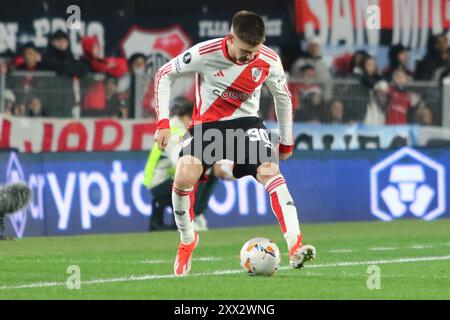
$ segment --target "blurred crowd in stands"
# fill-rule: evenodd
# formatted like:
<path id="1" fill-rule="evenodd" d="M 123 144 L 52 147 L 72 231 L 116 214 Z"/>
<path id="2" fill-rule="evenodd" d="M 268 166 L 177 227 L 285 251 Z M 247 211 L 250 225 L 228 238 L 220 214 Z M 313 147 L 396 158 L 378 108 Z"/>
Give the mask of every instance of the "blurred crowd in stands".
<path id="1" fill-rule="evenodd" d="M 390 47 L 388 55 L 389 65 L 383 70 L 379 70 L 375 58 L 365 51 L 357 51 L 352 54 L 345 55 L 334 60 L 332 68 L 328 68 L 321 56 L 321 47 L 316 39 L 311 39 L 307 44 L 307 50 L 292 65 L 290 69 L 290 75 L 293 80 L 290 84 L 290 89 L 293 96 L 295 120 L 305 122 L 339 124 L 356 122 L 371 125 L 412 124 L 431 125 L 436 124 L 435 114 L 424 97 L 418 91 L 418 87 L 414 83 L 430 84 L 436 86 L 437 90 L 432 96 L 440 95 L 440 89 L 443 79 L 450 76 L 450 49 L 447 37 L 442 34 L 431 38 L 425 56 L 415 63 L 415 70 L 409 69 L 409 49 L 400 44 Z M 356 80 L 358 85 L 339 85 L 347 79 Z"/>
<path id="2" fill-rule="evenodd" d="M 335 58 L 330 68 L 321 56 L 322 49 L 317 39 L 308 39 L 305 51 L 292 62 L 285 65 L 294 107 L 294 119 L 301 122 L 334 124 L 363 123 L 370 125 L 411 124 L 434 125 L 438 123 L 436 111 L 415 84 L 422 80 L 435 87 L 437 92 L 430 95 L 436 97 L 439 93 L 443 78 L 450 77 L 450 48 L 446 35 L 432 36 L 425 56 L 414 64 L 415 70 L 409 68 L 409 49 L 399 44 L 389 48 L 389 66 L 379 71 L 375 58 L 365 51 L 358 51 Z M 9 77 L 4 92 L 4 113 L 17 116 L 41 117 L 46 116 L 105 116 L 125 119 L 134 116 L 134 77 L 146 73 L 146 56 L 138 52 L 127 59 L 120 57 L 104 57 L 102 46 L 95 37 L 82 37 L 83 56 L 77 60 L 72 54 L 67 34 L 62 31 L 57 31 L 51 35 L 48 48 L 42 53 L 31 42 L 21 48 L 21 54 L 7 61 L 0 58 L 0 75 L 19 75 Z M 275 120 L 272 102 L 263 104 L 261 112 L 265 119 Z M 144 117 L 154 117 L 150 97 L 143 96 Z M 42 72 L 51 72 L 59 76 L 52 79 L 36 76 Z M 70 96 L 59 94 L 63 87 L 73 92 Z M 57 110 L 62 105 L 71 105 L 69 112 Z M 261 95 L 270 97 L 265 87 Z M 151 88 L 151 81 L 146 86 Z"/>
<path id="3" fill-rule="evenodd" d="M 48 48 L 42 54 L 33 43 L 28 43 L 23 46 L 20 55 L 7 62 L 0 62 L 0 75 L 11 75 L 6 83 L 4 112 L 11 115 L 37 117 L 50 115 L 69 116 L 102 116 L 124 118 L 129 118 L 129 99 L 132 74 L 145 71 L 145 56 L 141 54 L 136 54 L 127 59 L 120 57 L 104 57 L 102 47 L 96 37 L 83 37 L 81 41 L 83 51 L 83 55 L 79 60 L 74 57 L 70 48 L 68 35 L 60 30 L 51 35 Z M 64 114 L 63 110 L 48 110 L 70 104 L 71 106 L 69 114 Z M 57 76 L 52 78 L 48 72 L 52 73 Z"/>

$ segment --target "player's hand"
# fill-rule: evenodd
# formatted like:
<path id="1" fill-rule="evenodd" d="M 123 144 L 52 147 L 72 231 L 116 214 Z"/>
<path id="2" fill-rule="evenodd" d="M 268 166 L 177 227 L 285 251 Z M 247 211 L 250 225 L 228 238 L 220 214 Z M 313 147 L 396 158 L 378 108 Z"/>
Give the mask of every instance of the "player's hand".
<path id="1" fill-rule="evenodd" d="M 157 129 L 157 131 L 155 133 L 155 140 L 159 149 L 164 150 L 166 147 L 170 138 L 170 129 L 166 128 L 167 129 Z"/>
<path id="2" fill-rule="evenodd" d="M 286 160 L 292 156 L 293 152 L 288 152 L 290 153 L 281 153 L 279 154 L 280 160 Z"/>

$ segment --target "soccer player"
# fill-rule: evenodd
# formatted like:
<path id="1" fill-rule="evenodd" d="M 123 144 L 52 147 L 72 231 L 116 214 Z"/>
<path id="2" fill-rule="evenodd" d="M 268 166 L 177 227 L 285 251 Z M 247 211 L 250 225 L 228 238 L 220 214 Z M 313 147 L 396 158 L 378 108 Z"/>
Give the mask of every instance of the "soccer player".
<path id="1" fill-rule="evenodd" d="M 177 101 L 171 108 L 170 131 L 170 139 L 164 150 L 159 149 L 156 142 L 151 151 L 145 169 L 145 175 L 143 183 L 150 191 L 152 195 L 152 213 L 150 221 L 150 231 L 163 230 L 171 229 L 171 226 L 164 225 L 164 212 L 166 208 L 172 206 L 172 199 L 171 195 L 174 175 L 179 153 L 180 141 L 185 134 L 188 126 L 191 121 L 193 104 L 187 101 Z"/>
<path id="2" fill-rule="evenodd" d="M 281 160 L 286 160 L 292 155 L 293 149 L 292 124 L 292 104 L 280 58 L 276 52 L 263 45 L 265 38 L 265 29 L 263 19 L 255 13 L 247 11 L 240 11 L 234 15 L 230 32 L 227 36 L 199 43 L 161 67 L 155 77 L 155 106 L 158 116 L 157 130 L 155 134 L 155 140 L 160 148 L 164 149 L 170 139 L 169 104 L 171 84 L 178 76 L 189 73 L 195 73 L 196 81 L 196 103 L 189 132 L 191 137 L 185 140 L 176 169 L 173 187 L 172 198 L 176 221 L 181 239 L 174 266 L 174 273 L 178 276 L 187 276 L 190 270 L 192 254 L 199 241 L 199 237 L 193 228 L 194 188 L 203 173 L 217 161 L 225 158 L 234 162 L 233 174 L 235 178 L 251 175 L 264 185 L 270 196 L 271 206 L 278 220 L 288 246 L 290 265 L 294 268 L 301 268 L 305 262 L 315 259 L 316 251 L 312 245 L 303 245 L 296 208 L 277 163 L 273 159 L 276 151 L 268 136 L 267 130 L 258 115 L 261 86 L 265 83 L 274 97 L 277 118 L 280 129 L 278 153 Z M 229 139 L 229 130 L 237 133 Z M 212 135 L 220 132 L 224 139 Z M 244 140 L 239 140 L 241 131 L 244 133 Z M 231 146 L 233 152 L 227 152 Z"/>

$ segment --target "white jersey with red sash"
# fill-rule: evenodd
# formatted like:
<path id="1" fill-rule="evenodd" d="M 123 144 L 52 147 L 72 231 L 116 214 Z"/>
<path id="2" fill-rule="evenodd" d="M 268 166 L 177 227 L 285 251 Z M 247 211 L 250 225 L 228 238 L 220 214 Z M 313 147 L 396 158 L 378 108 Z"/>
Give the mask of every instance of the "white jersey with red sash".
<path id="1" fill-rule="evenodd" d="M 253 61 L 246 64 L 235 62 L 228 56 L 225 37 L 199 43 L 173 59 L 160 68 L 155 77 L 155 108 L 158 115 L 158 128 L 169 128 L 169 111 L 170 89 L 173 82 L 178 76 L 189 73 L 195 73 L 196 81 L 196 102 L 193 114 L 193 125 L 202 123 L 235 119 L 243 117 L 258 116 L 262 83 L 266 83 L 274 98 L 277 118 L 280 129 L 280 147 L 282 152 L 288 152 L 292 150 L 293 141 L 292 132 L 292 102 L 280 58 L 276 52 L 263 45 Z"/>

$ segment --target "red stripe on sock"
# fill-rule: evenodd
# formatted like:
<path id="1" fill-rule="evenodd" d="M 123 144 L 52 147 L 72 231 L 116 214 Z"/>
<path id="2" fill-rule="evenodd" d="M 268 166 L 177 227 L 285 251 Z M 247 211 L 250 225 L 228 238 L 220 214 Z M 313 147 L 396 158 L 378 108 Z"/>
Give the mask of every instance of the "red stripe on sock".
<path id="1" fill-rule="evenodd" d="M 269 188 L 275 183 L 279 181 L 284 181 L 284 178 L 280 176 L 281 177 L 279 177 L 275 179 L 271 182 L 270 183 L 267 187 L 268 188 Z"/>
<path id="2" fill-rule="evenodd" d="M 270 193 L 277 187 L 283 184 L 285 184 L 285 181 L 283 177 L 279 177 L 270 183 L 266 188 L 266 190 Z"/>
<path id="3" fill-rule="evenodd" d="M 198 183 L 197 183 L 194 188 L 190 195 L 190 207 L 189 212 L 190 216 L 190 220 L 193 221 L 195 217 L 194 205 L 195 203 L 195 195 L 198 187 Z"/>
<path id="4" fill-rule="evenodd" d="M 283 213 L 279 201 L 277 194 L 278 193 L 273 193 L 270 195 L 272 208 L 279 222 L 282 232 L 285 233 L 286 231 L 286 226 Z"/>
<path id="5" fill-rule="evenodd" d="M 275 185 L 270 189 L 268 191 L 269 194 L 273 193 L 275 190 L 277 188 L 282 185 L 285 185 L 285 182 L 283 181 L 281 182 L 280 182 Z"/>
<path id="6" fill-rule="evenodd" d="M 173 187 L 173 190 L 177 195 L 182 196 L 187 196 L 191 194 L 192 193 L 192 189 L 191 191 L 187 191 L 178 189 L 175 187 Z"/>

